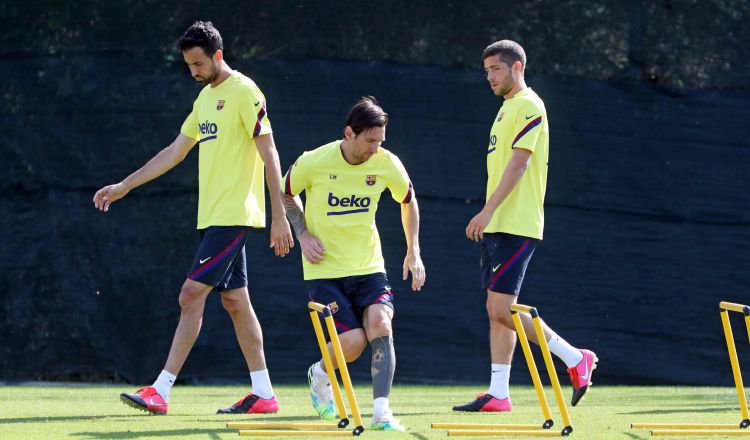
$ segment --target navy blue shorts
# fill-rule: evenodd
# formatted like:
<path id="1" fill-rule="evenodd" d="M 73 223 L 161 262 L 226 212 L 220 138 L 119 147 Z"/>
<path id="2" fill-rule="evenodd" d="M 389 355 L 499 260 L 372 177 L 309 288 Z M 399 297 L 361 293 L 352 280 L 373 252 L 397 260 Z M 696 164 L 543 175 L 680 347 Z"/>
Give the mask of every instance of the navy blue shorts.
<path id="1" fill-rule="evenodd" d="M 248 286 L 247 275 L 245 245 L 249 233 L 252 228 L 243 226 L 213 226 L 200 230 L 201 242 L 191 269 L 187 277 L 192 280 L 215 287 L 220 291 L 230 290 Z"/>
<path id="2" fill-rule="evenodd" d="M 385 272 L 372 274 L 330 279 L 317 279 L 305 281 L 307 287 L 310 300 L 328 306 L 332 312 L 335 325 L 339 334 L 357 328 L 362 328 L 362 319 L 366 307 L 376 304 L 384 304 L 393 310 L 394 295 Z"/>
<path id="3" fill-rule="evenodd" d="M 532 238 L 502 233 L 484 233 L 483 238 L 480 242 L 481 256 L 480 264 L 483 288 L 489 290 L 500 293 L 519 295 L 528 264 L 538 244 L 539 240 Z"/>

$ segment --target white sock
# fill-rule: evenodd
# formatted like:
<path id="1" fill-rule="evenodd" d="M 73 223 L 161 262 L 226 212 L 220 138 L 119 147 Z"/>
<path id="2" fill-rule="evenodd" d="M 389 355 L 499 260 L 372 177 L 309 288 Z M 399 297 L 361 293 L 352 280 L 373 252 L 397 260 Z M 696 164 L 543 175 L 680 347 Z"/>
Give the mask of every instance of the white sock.
<path id="1" fill-rule="evenodd" d="M 159 394 L 164 400 L 166 403 L 169 399 L 169 395 L 176 379 L 176 375 L 174 375 L 163 369 L 160 374 L 152 386 L 156 389 Z"/>
<path id="2" fill-rule="evenodd" d="M 583 355 L 580 350 L 572 346 L 566 341 L 558 336 L 556 337 L 552 337 L 548 342 L 550 351 L 564 362 L 568 368 L 572 368 L 579 364 L 583 360 Z"/>
<path id="3" fill-rule="evenodd" d="M 325 381 L 325 383 L 329 383 L 329 378 L 327 372 L 323 370 L 322 365 L 323 365 L 321 361 L 319 361 L 314 365 L 313 370 L 313 376 L 316 381 Z"/>
<path id="4" fill-rule="evenodd" d="M 267 368 L 263 370 L 255 371 L 250 373 L 252 384 L 252 388 L 251 392 L 255 395 L 261 398 L 266 399 L 271 399 L 274 395 L 268 371 Z"/>
<path id="5" fill-rule="evenodd" d="M 491 366 L 491 381 L 488 393 L 499 400 L 503 400 L 509 396 L 509 381 L 511 365 L 505 364 L 496 364 L 494 362 Z"/>
<path id="6" fill-rule="evenodd" d="M 373 400 L 373 420 L 378 421 L 382 421 L 380 419 L 391 414 L 389 404 L 389 399 L 385 397 L 379 397 Z"/>

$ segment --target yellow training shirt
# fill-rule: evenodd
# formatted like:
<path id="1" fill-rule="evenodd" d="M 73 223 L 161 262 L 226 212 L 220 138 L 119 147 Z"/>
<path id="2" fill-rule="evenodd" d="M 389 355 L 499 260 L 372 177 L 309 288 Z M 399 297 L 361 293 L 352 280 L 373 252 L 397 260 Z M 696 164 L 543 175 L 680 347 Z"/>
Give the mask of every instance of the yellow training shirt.
<path id="1" fill-rule="evenodd" d="M 351 165 L 344 159 L 340 140 L 304 153 L 289 170 L 284 179 L 285 192 L 289 195 L 296 195 L 305 190 L 305 220 L 308 231 L 322 242 L 325 249 L 323 261 L 315 266 L 303 258 L 304 280 L 326 279 L 385 272 L 380 240 L 375 222 L 375 215 L 381 193 L 388 187 L 394 200 L 401 203 L 410 203 L 413 193 L 408 175 L 399 159 L 389 151 L 382 148 L 366 162 L 358 165 Z"/>
<path id="2" fill-rule="evenodd" d="M 488 180 L 486 196 L 488 200 L 497 188 L 511 158 L 513 148 L 522 148 L 532 152 L 528 167 L 516 186 L 495 211 L 487 227 L 484 232 L 501 232 L 539 239 L 543 238 L 544 218 L 543 204 L 546 188 L 549 148 L 549 128 L 544 104 L 539 96 L 528 87 L 504 101 L 491 128 L 487 159 Z"/>
<path id="3" fill-rule="evenodd" d="M 265 227 L 264 165 L 253 138 L 273 132 L 267 115 L 264 95 L 251 79 L 235 71 L 217 87 L 205 86 L 193 104 L 193 110 L 182 125 L 181 133 L 199 141 L 199 180 L 198 229 L 214 226 L 242 226 Z"/>

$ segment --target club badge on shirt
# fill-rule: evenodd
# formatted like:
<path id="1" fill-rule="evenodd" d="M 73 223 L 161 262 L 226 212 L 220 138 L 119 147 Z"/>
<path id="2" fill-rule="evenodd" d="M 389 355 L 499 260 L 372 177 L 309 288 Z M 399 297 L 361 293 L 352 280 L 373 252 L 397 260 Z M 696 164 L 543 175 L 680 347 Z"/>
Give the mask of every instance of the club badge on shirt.
<path id="1" fill-rule="evenodd" d="M 376 175 L 367 175 L 366 184 L 370 186 L 372 186 L 376 184 Z"/>
<path id="2" fill-rule="evenodd" d="M 331 303 L 326 306 L 331 310 L 332 315 L 338 312 L 339 308 L 338 304 L 335 301 Z"/>
<path id="3" fill-rule="evenodd" d="M 218 109 L 216 110 L 222 110 L 224 108 L 225 100 L 218 100 L 216 108 Z"/>

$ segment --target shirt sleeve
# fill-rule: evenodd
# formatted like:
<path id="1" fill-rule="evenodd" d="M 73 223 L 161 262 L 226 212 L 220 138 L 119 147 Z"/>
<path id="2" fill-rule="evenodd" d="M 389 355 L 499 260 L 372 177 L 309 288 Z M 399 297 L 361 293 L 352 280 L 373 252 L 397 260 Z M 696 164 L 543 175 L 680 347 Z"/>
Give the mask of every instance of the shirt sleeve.
<path id="1" fill-rule="evenodd" d="M 543 125 L 543 113 L 534 103 L 529 101 L 523 105 L 517 114 L 514 129 L 515 136 L 512 143 L 512 148 L 522 148 L 533 152 L 542 129 Z"/>
<path id="2" fill-rule="evenodd" d="M 196 110 L 197 104 L 197 99 L 193 105 L 192 111 L 185 120 L 182 125 L 180 131 L 182 134 L 186 136 L 196 140 L 200 140 L 199 126 L 198 119 L 198 115 Z"/>
<path id="3" fill-rule="evenodd" d="M 310 187 L 310 183 L 309 172 L 310 168 L 307 153 L 302 154 L 292 166 L 291 165 L 283 179 L 284 187 L 284 193 L 290 196 L 294 196 L 299 194 Z"/>
<path id="4" fill-rule="evenodd" d="M 399 158 L 391 153 L 391 163 L 392 165 L 386 176 L 386 184 L 391 193 L 392 198 L 397 202 L 405 204 L 410 203 L 414 195 L 413 187 L 407 172 Z"/>
<path id="5" fill-rule="evenodd" d="M 271 125 L 268 116 L 265 97 L 259 88 L 250 86 L 247 90 L 246 96 L 241 105 L 240 110 L 240 115 L 243 123 L 249 135 L 253 138 L 263 135 L 272 133 Z"/>

